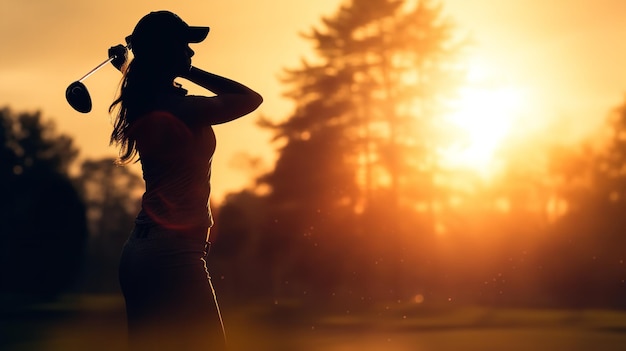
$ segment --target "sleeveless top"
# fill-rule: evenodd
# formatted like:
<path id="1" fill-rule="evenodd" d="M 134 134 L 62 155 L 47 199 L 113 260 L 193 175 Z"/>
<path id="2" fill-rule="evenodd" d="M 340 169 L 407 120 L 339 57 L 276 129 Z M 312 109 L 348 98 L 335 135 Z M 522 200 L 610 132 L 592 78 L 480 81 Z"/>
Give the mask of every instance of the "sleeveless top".
<path id="1" fill-rule="evenodd" d="M 212 159 L 216 146 L 216 137 L 210 125 L 197 125 L 167 111 L 153 111 L 144 115 L 132 124 L 128 135 L 135 139 L 146 186 L 146 190 L 142 198 L 142 208 L 136 219 L 137 224 L 157 225 L 177 232 L 186 236 L 205 238 L 209 229 L 214 224 L 209 204 L 211 167 Z"/>

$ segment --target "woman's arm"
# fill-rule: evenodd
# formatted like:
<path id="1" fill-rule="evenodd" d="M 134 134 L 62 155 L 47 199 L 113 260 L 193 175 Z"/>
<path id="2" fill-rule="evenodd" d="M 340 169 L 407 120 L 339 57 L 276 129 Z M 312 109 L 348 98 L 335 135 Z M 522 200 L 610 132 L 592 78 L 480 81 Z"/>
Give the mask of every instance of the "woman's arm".
<path id="1" fill-rule="evenodd" d="M 192 109 L 192 113 L 197 114 L 201 114 L 209 116 L 211 124 L 218 124 L 227 122 L 243 116 L 255 110 L 263 101 L 262 96 L 253 90 L 242 84 L 221 76 L 207 72 L 192 66 L 189 71 L 180 76 L 216 94 L 216 96 L 210 97 L 190 96 L 185 100 L 190 104 L 186 107 Z"/>

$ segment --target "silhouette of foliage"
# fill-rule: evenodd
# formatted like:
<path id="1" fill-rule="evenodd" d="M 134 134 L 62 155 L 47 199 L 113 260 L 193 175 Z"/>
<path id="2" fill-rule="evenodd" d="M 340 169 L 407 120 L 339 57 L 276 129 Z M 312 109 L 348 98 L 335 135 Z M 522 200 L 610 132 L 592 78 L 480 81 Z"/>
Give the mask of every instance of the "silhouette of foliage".
<path id="1" fill-rule="evenodd" d="M 545 285 L 549 292 L 561 297 L 561 303 L 572 306 L 626 307 L 626 301 L 623 297 L 626 292 L 626 269 L 624 262 L 626 255 L 626 221 L 624 217 L 626 210 L 626 173 L 623 168 L 626 163 L 626 102 L 623 102 L 609 114 L 607 121 L 608 136 L 600 148 L 584 145 L 579 148 L 555 151 L 552 173 L 560 180 L 556 189 L 563 206 L 566 210 L 551 229 L 551 238 L 542 249 L 546 267 Z"/>
<path id="2" fill-rule="evenodd" d="M 97 160 L 87 160 L 81 164 L 80 174 L 75 181 L 86 204 L 89 227 L 89 238 L 87 248 L 88 253 L 83 276 L 83 290 L 105 292 L 118 290 L 118 266 L 119 256 L 123 245 L 133 227 L 134 219 L 139 210 L 140 204 L 140 196 L 143 190 L 144 183 L 140 176 L 127 167 L 115 165 L 115 158 L 105 158 Z"/>
<path id="3" fill-rule="evenodd" d="M 215 219 L 215 225 L 211 230 L 210 240 L 212 244 L 207 263 L 213 276 L 220 278 L 219 289 L 229 291 L 224 296 L 228 298 L 238 297 L 245 298 L 267 296 L 270 267 L 266 255 L 269 248 L 265 244 L 266 239 L 261 230 L 265 214 L 266 200 L 249 191 L 228 195 L 220 207 L 213 212 Z"/>
<path id="4" fill-rule="evenodd" d="M 54 123 L 43 121 L 40 113 L 14 113 L 6 107 L 0 110 L 0 154 L 2 158 L 0 165 L 0 249 L 0 291 L 4 293 L 15 293 L 35 297 L 52 297 L 70 286 L 78 272 L 82 258 L 83 248 L 87 233 L 84 205 L 67 174 L 68 168 L 78 153 L 68 136 L 56 134 Z"/>
<path id="5" fill-rule="evenodd" d="M 282 142 L 275 169 L 258 180 L 271 188 L 268 198 L 266 239 L 278 254 L 273 259 L 275 289 L 280 296 L 286 282 L 308 281 L 308 288 L 292 283 L 287 294 L 306 290 L 320 295 L 342 293 L 351 294 L 358 290 L 393 296 L 401 293 L 394 287 L 398 273 L 416 273 L 407 267 L 416 260 L 402 253 L 405 246 L 419 237 L 432 235 L 431 217 L 415 211 L 415 203 L 422 202 L 430 206 L 436 196 L 434 179 L 438 170 L 434 157 L 442 137 L 436 118 L 443 108 L 440 102 L 453 94 L 461 73 L 452 65 L 462 45 L 454 39 L 453 25 L 443 16 L 441 7 L 429 1 L 418 1 L 415 5 L 393 0 L 356 0 L 345 2 L 332 17 L 322 18 L 322 26 L 304 37 L 312 42 L 317 54 L 316 60 L 303 60 L 299 68 L 286 70 L 282 82 L 289 87 L 285 95 L 296 103 L 293 114 L 280 124 L 264 119 L 261 125 L 272 130 L 276 139 Z M 372 285 L 372 276 L 379 280 L 381 288 Z M 339 287 L 349 281 L 354 285 Z"/>

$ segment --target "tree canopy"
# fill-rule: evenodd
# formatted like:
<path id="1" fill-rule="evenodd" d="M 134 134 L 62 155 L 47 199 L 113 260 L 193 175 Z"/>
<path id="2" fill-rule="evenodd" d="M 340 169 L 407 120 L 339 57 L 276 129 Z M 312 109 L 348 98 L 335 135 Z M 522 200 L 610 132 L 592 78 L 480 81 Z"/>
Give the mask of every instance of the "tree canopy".
<path id="1" fill-rule="evenodd" d="M 57 133 L 53 123 L 43 121 L 40 113 L 15 113 L 4 107 L 0 112 L 0 154 L 2 158 L 0 165 L 0 277 L 0 292 L 22 294 L 26 296 L 51 297 L 69 287 L 74 281 L 80 270 L 83 248 L 87 235 L 87 228 L 84 204 L 67 174 L 68 168 L 78 153 L 70 137 Z"/>

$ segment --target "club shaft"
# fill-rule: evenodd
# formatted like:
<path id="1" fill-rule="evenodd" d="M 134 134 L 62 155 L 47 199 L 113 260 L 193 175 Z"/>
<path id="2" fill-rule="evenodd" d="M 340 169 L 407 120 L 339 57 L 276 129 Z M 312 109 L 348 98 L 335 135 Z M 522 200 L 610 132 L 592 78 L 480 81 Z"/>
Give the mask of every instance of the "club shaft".
<path id="1" fill-rule="evenodd" d="M 77 81 L 80 82 L 81 82 L 106 65 L 116 58 L 116 56 L 115 55 L 110 57 L 101 63 L 86 74 Z M 128 49 L 130 45 L 127 45 L 127 47 Z"/>
<path id="2" fill-rule="evenodd" d="M 104 66 L 110 62 L 116 57 L 114 56 L 115 57 L 110 57 L 106 60 L 101 63 L 86 74 L 77 81 L 81 82 L 90 76 Z"/>

